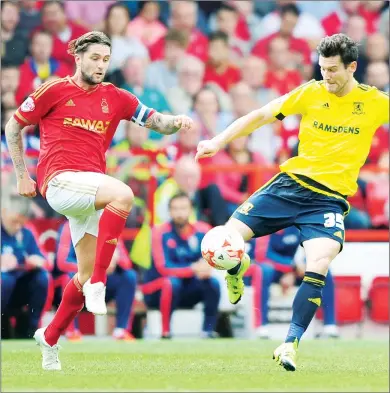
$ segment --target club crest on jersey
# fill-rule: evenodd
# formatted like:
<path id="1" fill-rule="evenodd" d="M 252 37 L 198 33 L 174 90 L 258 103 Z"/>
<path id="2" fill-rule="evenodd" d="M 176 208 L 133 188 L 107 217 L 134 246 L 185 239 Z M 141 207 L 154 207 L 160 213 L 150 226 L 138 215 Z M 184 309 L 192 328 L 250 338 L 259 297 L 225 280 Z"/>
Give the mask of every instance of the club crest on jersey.
<path id="1" fill-rule="evenodd" d="M 364 103 L 362 102 L 355 102 L 353 103 L 354 111 L 351 113 L 358 115 L 365 114 L 364 109 Z"/>
<path id="2" fill-rule="evenodd" d="M 108 104 L 105 98 L 102 98 L 101 104 L 102 112 L 105 113 L 109 113 L 109 109 Z"/>
<path id="3" fill-rule="evenodd" d="M 22 104 L 21 107 L 21 111 L 26 112 L 31 112 L 35 109 L 35 105 L 34 101 L 32 97 L 28 97 Z"/>

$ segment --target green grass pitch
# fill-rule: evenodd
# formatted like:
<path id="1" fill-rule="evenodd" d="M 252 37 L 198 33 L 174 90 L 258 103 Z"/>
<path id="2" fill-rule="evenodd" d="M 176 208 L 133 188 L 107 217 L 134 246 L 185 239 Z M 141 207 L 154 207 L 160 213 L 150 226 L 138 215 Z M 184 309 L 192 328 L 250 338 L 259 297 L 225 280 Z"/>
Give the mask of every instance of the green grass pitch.
<path id="1" fill-rule="evenodd" d="M 79 391 L 168 391 L 172 392 L 229 391 L 241 392 L 278 391 L 302 392 L 307 391 L 370 391 L 389 391 L 389 341 L 343 340 L 324 341 L 318 340 L 303 340 L 300 346 L 298 369 L 295 373 L 287 372 L 272 361 L 272 352 L 280 342 L 266 341 L 222 339 L 216 340 L 186 340 L 158 341 L 152 340 L 122 343 L 104 339 L 87 340 L 77 343 L 61 342 L 61 350 L 62 372 L 44 372 L 41 368 L 41 358 L 39 349 L 33 341 L 2 341 L 2 391 Z"/>

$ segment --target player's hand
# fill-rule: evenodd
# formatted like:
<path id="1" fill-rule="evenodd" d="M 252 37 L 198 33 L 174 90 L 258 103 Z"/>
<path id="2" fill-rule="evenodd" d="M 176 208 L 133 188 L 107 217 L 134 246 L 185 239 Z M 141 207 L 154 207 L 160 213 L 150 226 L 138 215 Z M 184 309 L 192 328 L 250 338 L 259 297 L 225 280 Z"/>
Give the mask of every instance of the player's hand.
<path id="1" fill-rule="evenodd" d="M 195 157 L 195 161 L 197 161 L 201 158 L 210 157 L 214 156 L 220 149 L 220 146 L 213 140 L 202 140 L 204 141 L 200 141 L 197 147 L 197 152 Z"/>
<path id="2" fill-rule="evenodd" d="M 36 183 L 27 173 L 23 178 L 18 180 L 17 183 L 17 191 L 21 196 L 28 197 L 34 197 L 37 195 L 36 190 Z"/>
<path id="3" fill-rule="evenodd" d="M 189 117 L 185 115 L 178 115 L 174 117 L 174 128 L 177 129 L 179 130 L 177 131 L 185 130 L 189 130 L 193 128 L 193 120 Z"/>

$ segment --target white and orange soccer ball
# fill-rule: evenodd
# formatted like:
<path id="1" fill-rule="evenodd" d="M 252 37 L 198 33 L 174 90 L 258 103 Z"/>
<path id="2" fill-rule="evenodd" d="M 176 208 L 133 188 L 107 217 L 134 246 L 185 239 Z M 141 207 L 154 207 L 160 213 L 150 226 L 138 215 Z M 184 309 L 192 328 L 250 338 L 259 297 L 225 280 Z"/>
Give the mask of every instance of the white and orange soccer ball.
<path id="1" fill-rule="evenodd" d="M 245 243 L 243 238 L 239 232 L 234 229 L 223 226 L 217 226 L 210 230 L 204 237 L 201 243 L 201 250 L 203 258 L 207 261 L 207 263 L 216 269 L 221 270 L 228 270 L 234 268 L 240 261 L 245 251 Z"/>

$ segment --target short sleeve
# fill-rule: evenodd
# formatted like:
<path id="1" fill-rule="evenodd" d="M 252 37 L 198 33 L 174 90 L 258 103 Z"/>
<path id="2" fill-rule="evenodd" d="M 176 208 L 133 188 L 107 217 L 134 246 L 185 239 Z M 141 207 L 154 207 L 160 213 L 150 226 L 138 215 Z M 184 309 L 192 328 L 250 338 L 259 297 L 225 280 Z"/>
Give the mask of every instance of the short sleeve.
<path id="1" fill-rule="evenodd" d="M 389 96 L 388 94 L 381 91 L 378 91 L 377 104 L 376 106 L 377 110 L 377 117 L 379 125 L 383 125 L 384 124 L 389 123 Z"/>
<path id="2" fill-rule="evenodd" d="M 50 110 L 54 105 L 56 101 L 58 91 L 56 87 L 58 87 L 61 81 L 52 81 L 44 84 L 40 87 L 33 93 L 25 99 L 25 100 L 16 111 L 14 115 L 15 120 L 20 124 L 24 126 L 32 124 L 37 124 Z"/>
<path id="3" fill-rule="evenodd" d="M 300 86 L 288 93 L 272 102 L 271 105 L 273 115 L 279 120 L 283 120 L 286 116 L 299 114 L 303 115 L 306 111 L 307 93 L 308 89 L 315 81 L 314 79 Z"/>
<path id="4" fill-rule="evenodd" d="M 120 96 L 120 100 L 123 104 L 123 112 L 122 119 L 131 121 L 141 126 L 144 126 L 146 121 L 155 111 L 154 109 L 148 107 L 141 102 L 136 96 L 129 92 L 123 89 L 118 89 Z"/>

